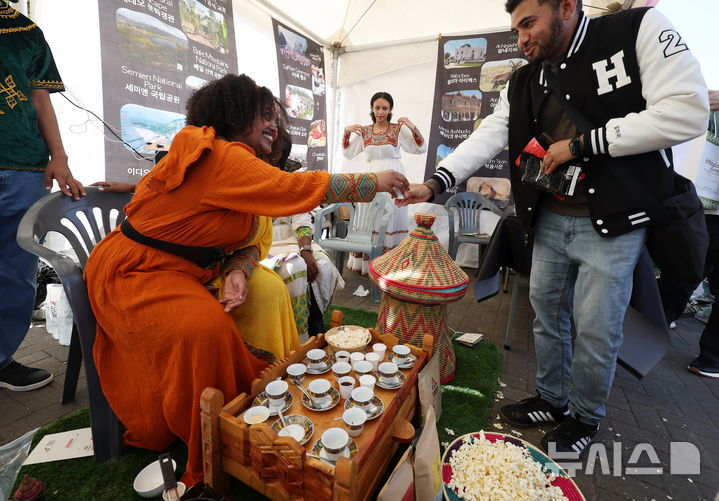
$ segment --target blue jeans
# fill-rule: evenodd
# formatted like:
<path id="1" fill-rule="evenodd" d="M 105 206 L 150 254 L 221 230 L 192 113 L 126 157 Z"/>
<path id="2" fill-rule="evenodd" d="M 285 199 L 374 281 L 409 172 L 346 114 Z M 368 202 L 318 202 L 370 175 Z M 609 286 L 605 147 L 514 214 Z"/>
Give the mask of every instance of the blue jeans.
<path id="1" fill-rule="evenodd" d="M 598 424 L 605 416 L 605 404 L 614 378 L 617 354 L 623 338 L 622 325 L 632 292 L 634 269 L 646 238 L 646 229 L 640 229 L 617 237 L 603 238 L 599 236 L 588 217 L 563 216 L 542 208 L 539 216 L 534 243 L 530 281 L 530 301 L 536 314 L 533 326 L 537 361 L 537 388 L 542 398 L 556 406 L 562 406 L 568 402 L 571 414 L 586 424 Z M 575 346 L 572 354 L 571 323 L 573 316 L 576 333 Z"/>
<path id="2" fill-rule="evenodd" d="M 38 257 L 23 250 L 17 245 L 16 235 L 20 220 L 31 205 L 50 191 L 45 189 L 44 173 L 40 172 L 0 169 L 0 299 L 0 354 L 0 370 L 13 361 L 12 357 L 28 332 L 35 300 L 36 278 Z"/>

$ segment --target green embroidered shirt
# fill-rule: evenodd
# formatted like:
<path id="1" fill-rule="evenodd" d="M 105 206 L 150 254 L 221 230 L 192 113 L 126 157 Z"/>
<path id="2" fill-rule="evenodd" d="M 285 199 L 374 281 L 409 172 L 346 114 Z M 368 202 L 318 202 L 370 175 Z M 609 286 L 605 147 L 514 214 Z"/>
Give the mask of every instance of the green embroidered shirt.
<path id="1" fill-rule="evenodd" d="M 40 28 L 29 19 L 14 9 L 0 3 L 0 82 L 0 169 L 14 169 L 42 171 L 46 168 L 49 157 L 49 151 L 41 134 L 36 111 L 31 101 L 31 91 L 35 89 L 46 89 L 52 92 L 63 91 L 64 87 L 49 47 Z"/>

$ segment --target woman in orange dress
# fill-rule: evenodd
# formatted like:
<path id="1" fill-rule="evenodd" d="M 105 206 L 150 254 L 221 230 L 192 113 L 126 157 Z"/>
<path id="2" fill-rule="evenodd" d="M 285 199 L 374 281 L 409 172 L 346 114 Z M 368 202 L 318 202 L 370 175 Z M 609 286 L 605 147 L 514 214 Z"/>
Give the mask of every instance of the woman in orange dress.
<path id="1" fill-rule="evenodd" d="M 93 353 L 103 391 L 118 417 L 127 428 L 124 442 L 133 446 L 163 451 L 179 436 L 188 446 L 188 461 L 182 481 L 191 486 L 203 479 L 201 451 L 200 394 L 208 386 L 220 389 L 227 399 L 248 391 L 251 382 L 267 364 L 249 353 L 230 313 L 252 293 L 251 280 L 262 245 L 261 216 L 285 216 L 308 211 L 325 202 L 370 200 L 378 190 L 393 193 L 395 188 L 404 191 L 409 185 L 404 177 L 390 170 L 373 174 L 331 175 L 325 172 L 285 173 L 257 158 L 256 153 L 269 153 L 277 132 L 273 94 L 246 76 L 228 75 L 196 91 L 187 103 L 187 126 L 176 135 L 166 157 L 138 183 L 134 196 L 125 209 L 128 224 L 114 230 L 94 248 L 84 269 L 90 301 L 99 324 Z M 220 274 L 224 276 L 224 298 L 219 302 L 205 285 Z M 187 249 L 171 245 L 180 245 L 206 257 L 211 248 L 226 257 L 216 262 L 194 258 Z"/>

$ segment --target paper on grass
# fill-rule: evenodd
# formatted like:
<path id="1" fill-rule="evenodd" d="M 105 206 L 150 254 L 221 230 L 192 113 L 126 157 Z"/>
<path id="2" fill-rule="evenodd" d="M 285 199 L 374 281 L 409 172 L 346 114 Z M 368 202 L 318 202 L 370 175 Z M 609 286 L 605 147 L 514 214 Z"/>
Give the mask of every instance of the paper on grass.
<path id="1" fill-rule="evenodd" d="M 94 454 L 91 429 L 90 427 L 59 433 L 45 435 L 28 456 L 23 465 L 48 462 L 60 460 L 91 456 Z"/>

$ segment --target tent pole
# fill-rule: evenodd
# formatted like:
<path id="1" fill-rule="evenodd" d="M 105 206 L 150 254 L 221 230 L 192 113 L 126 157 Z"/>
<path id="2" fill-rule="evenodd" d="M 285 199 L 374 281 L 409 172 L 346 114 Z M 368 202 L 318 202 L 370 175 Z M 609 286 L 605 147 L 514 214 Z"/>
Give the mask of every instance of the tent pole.
<path id="1" fill-rule="evenodd" d="M 340 99 L 339 83 L 340 55 L 345 50 L 338 45 L 334 45 L 329 48 L 331 56 L 332 85 L 333 91 L 332 115 L 333 121 L 333 128 L 335 139 L 332 144 L 336 145 L 341 143 L 341 129 L 339 109 Z M 333 160 L 336 152 L 335 147 L 328 149 L 329 160 Z M 328 171 L 333 172 L 332 164 L 328 161 Z"/>

